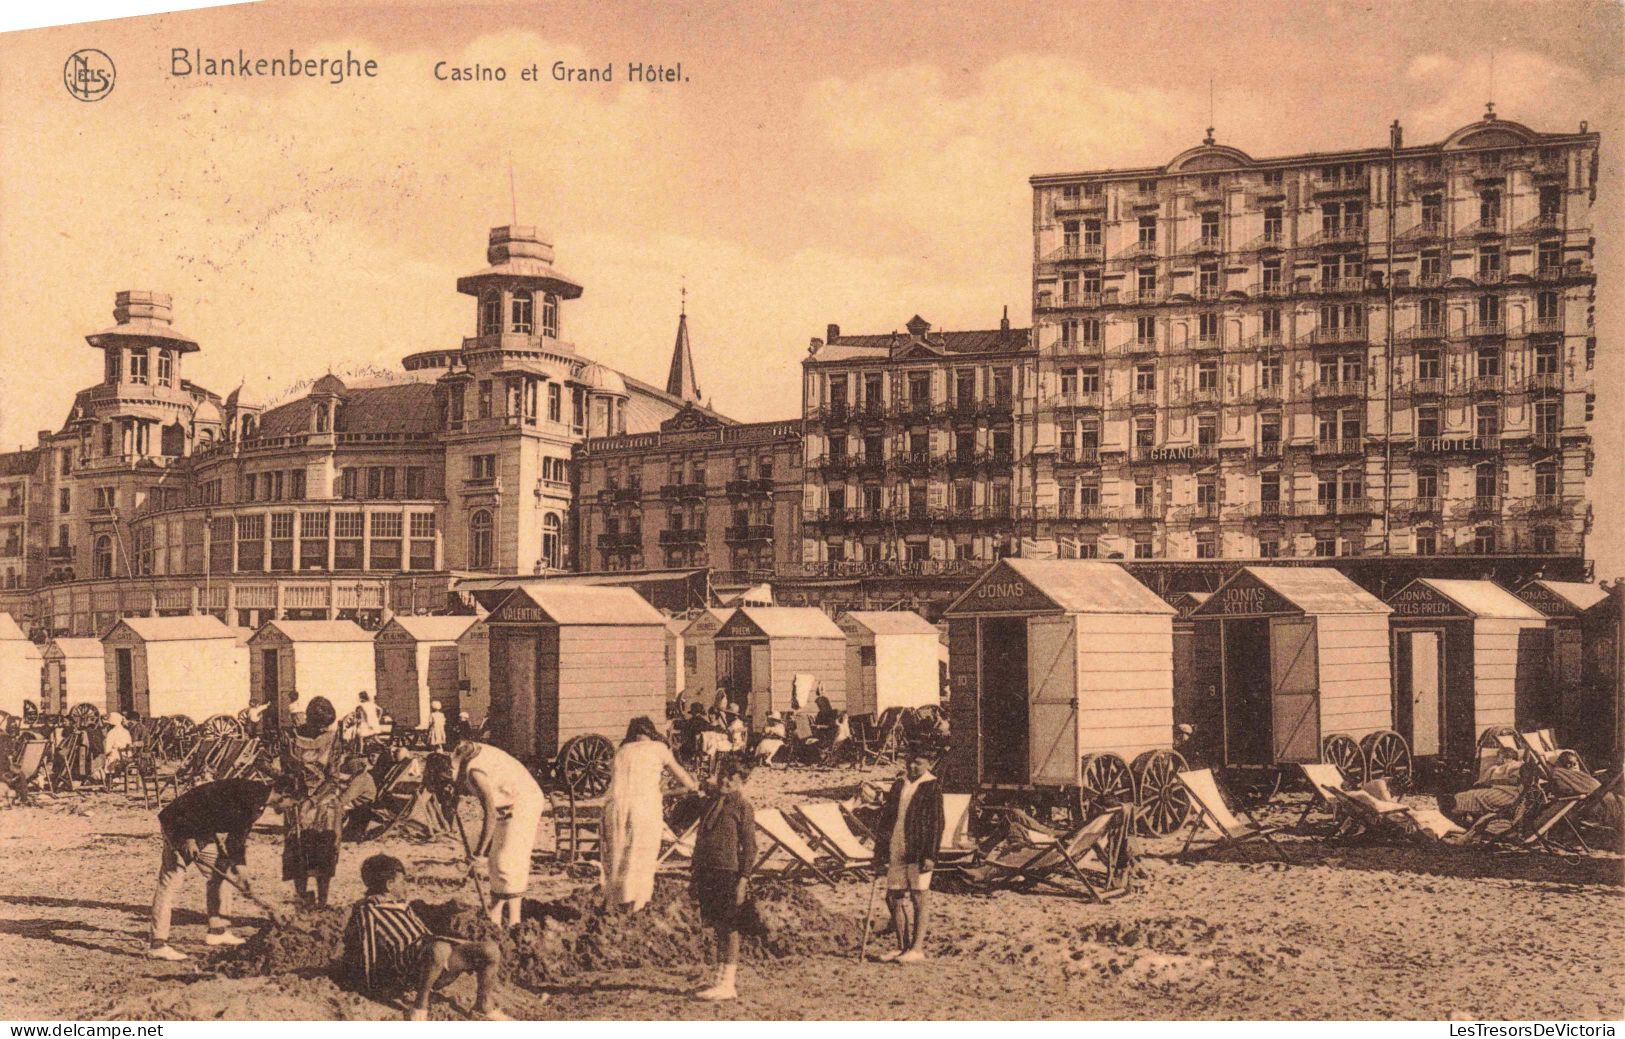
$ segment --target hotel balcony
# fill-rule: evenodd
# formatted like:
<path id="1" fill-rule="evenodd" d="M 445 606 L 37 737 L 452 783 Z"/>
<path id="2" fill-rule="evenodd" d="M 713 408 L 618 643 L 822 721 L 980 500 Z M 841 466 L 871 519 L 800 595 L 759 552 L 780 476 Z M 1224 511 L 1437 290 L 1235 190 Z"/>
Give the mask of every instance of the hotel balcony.
<path id="1" fill-rule="evenodd" d="M 1105 299 L 1101 293 L 1077 292 L 1068 294 L 1041 293 L 1034 307 L 1039 311 L 1050 311 L 1101 307 Z"/>
<path id="2" fill-rule="evenodd" d="M 774 480 L 770 476 L 760 478 L 738 478 L 727 481 L 726 488 L 726 494 L 732 498 L 767 496 L 771 495 L 774 489 Z"/>
<path id="3" fill-rule="evenodd" d="M 1367 228 L 1364 223 L 1358 224 L 1342 224 L 1332 227 L 1324 227 L 1319 231 L 1308 235 L 1300 242 L 1300 246 L 1308 247 L 1362 244 L 1366 240 Z"/>
<path id="4" fill-rule="evenodd" d="M 858 403 L 853 410 L 853 416 L 862 425 L 871 426 L 883 423 L 888 418 L 888 408 L 883 400 L 869 400 Z"/>
<path id="5" fill-rule="evenodd" d="M 1396 515 L 1409 515 L 1414 520 L 1424 518 L 1441 516 L 1443 512 L 1443 499 L 1436 497 L 1419 497 L 1393 501 L 1392 510 Z"/>
<path id="6" fill-rule="evenodd" d="M 1396 333 L 1396 339 L 1402 341 L 1413 341 L 1442 340 L 1446 335 L 1446 327 L 1441 321 L 1431 323 L 1419 323 Z"/>
<path id="7" fill-rule="evenodd" d="M 1103 210 L 1107 204 L 1104 191 L 1093 194 L 1083 194 L 1073 197 L 1069 197 L 1063 194 L 1056 196 L 1052 206 L 1052 212 L 1058 216 L 1065 213 L 1082 213 Z"/>
<path id="8" fill-rule="evenodd" d="M 894 455 L 887 460 L 887 470 L 907 476 L 925 475 L 933 471 L 939 471 L 946 467 L 946 460 L 943 456 L 935 455 L 928 451 L 921 452 L 905 452 Z"/>
<path id="9" fill-rule="evenodd" d="M 1221 504 L 1215 501 L 1213 502 L 1201 502 L 1179 506 L 1173 509 L 1171 518 L 1177 521 L 1192 522 L 1210 521 L 1219 520 L 1221 513 Z"/>
<path id="10" fill-rule="evenodd" d="M 702 483 L 678 483 L 661 485 L 660 496 L 665 501 L 702 500 L 706 497 L 706 485 Z"/>
<path id="11" fill-rule="evenodd" d="M 1505 385 L 1503 377 L 1497 374 L 1491 375 L 1476 376 L 1466 380 L 1463 388 L 1466 394 L 1479 396 L 1486 395 L 1497 395 L 1503 392 Z"/>
<path id="12" fill-rule="evenodd" d="M 1362 399 L 1366 396 L 1367 384 L 1365 380 L 1318 380 L 1311 386 L 1313 400 Z"/>
<path id="13" fill-rule="evenodd" d="M 1488 320 L 1468 322 L 1462 331 L 1462 337 L 1471 338 L 1504 338 L 1507 334 L 1507 326 L 1500 318 Z"/>
<path id="14" fill-rule="evenodd" d="M 815 413 L 816 420 L 830 427 L 842 427 L 848 425 L 852 419 L 851 410 L 845 402 L 837 402 L 820 406 Z"/>
<path id="15" fill-rule="evenodd" d="M 1054 456 L 1054 465 L 1059 466 L 1097 466 L 1099 462 L 1099 450 L 1094 448 L 1059 449 Z"/>
<path id="16" fill-rule="evenodd" d="M 1320 294 L 1351 294 L 1363 292 L 1369 285 L 1364 277 L 1337 277 L 1316 279 L 1311 284 L 1311 291 Z"/>
<path id="17" fill-rule="evenodd" d="M 773 540 L 773 529 L 771 525 L 741 525 L 733 524 L 725 528 L 724 539 L 726 543 L 733 544 L 760 542 L 769 542 Z"/>
<path id="18" fill-rule="evenodd" d="M 1059 395 L 1051 400 L 1051 406 L 1055 409 L 1100 409 L 1103 405 L 1103 395 L 1098 392 L 1079 392 L 1065 395 Z"/>
<path id="19" fill-rule="evenodd" d="M 1396 393 L 1416 398 L 1438 397 L 1444 393 L 1444 381 L 1441 377 L 1412 379 L 1396 389 Z"/>
<path id="20" fill-rule="evenodd" d="M 1222 335 L 1215 334 L 1199 335 L 1191 338 L 1190 345 L 1195 351 L 1215 351 L 1222 350 L 1225 345 Z"/>
<path id="21" fill-rule="evenodd" d="M 602 549 L 632 549 L 642 547 L 642 533 L 640 529 L 622 532 L 608 532 L 599 534 L 597 540 L 598 547 Z"/>
<path id="22" fill-rule="evenodd" d="M 854 459 L 850 456 L 842 455 L 840 456 L 822 456 L 814 460 L 809 464 L 809 468 L 820 472 L 827 478 L 843 479 L 853 468 Z"/>
<path id="23" fill-rule="evenodd" d="M 1369 339 L 1368 329 L 1363 326 L 1346 327 L 1318 327 L 1310 332 L 1308 336 L 1309 343 L 1314 346 L 1365 343 Z"/>
<path id="24" fill-rule="evenodd" d="M 1089 244 L 1079 241 L 1065 243 L 1057 249 L 1045 256 L 1042 262 L 1057 263 L 1080 261 L 1103 261 L 1105 256 L 1104 246 L 1100 243 Z"/>
<path id="25" fill-rule="evenodd" d="M 894 401 L 889 410 L 889 414 L 893 418 L 904 421 L 927 421 L 933 416 L 935 409 L 933 403 L 929 398 Z"/>
<path id="26" fill-rule="evenodd" d="M 1259 520 L 1275 520 L 1292 515 L 1292 502 L 1274 501 L 1261 501 L 1250 503 L 1245 507 L 1245 514 L 1248 519 Z"/>
<path id="27" fill-rule="evenodd" d="M 74 548 L 70 544 L 47 547 L 45 555 L 47 560 L 58 562 L 71 561 L 74 557 Z"/>
<path id="28" fill-rule="evenodd" d="M 1317 171 L 1313 179 L 1313 189 L 1317 195 L 1357 192 L 1363 193 L 1369 190 L 1369 181 L 1366 172 L 1347 174 L 1340 173 L 1330 174 Z"/>
<path id="29" fill-rule="evenodd" d="M 1523 333 L 1527 335 L 1542 334 L 1559 334 L 1565 332 L 1565 321 L 1562 314 L 1539 316 L 1529 319 L 1524 326 Z"/>
<path id="30" fill-rule="evenodd" d="M 1059 354 L 1087 356 L 1099 356 L 1104 353 L 1103 342 L 1099 339 L 1082 340 L 1061 338 L 1054 343 L 1054 350 Z"/>
<path id="31" fill-rule="evenodd" d="M 1498 516 L 1502 511 L 1503 498 L 1497 496 L 1476 496 L 1466 500 L 1466 514 L 1471 518 L 1489 517 Z"/>
<path id="32" fill-rule="evenodd" d="M 705 541 L 705 532 L 703 528 L 684 528 L 680 529 L 662 529 L 659 533 L 659 544 L 665 546 L 688 545 L 702 545 Z"/>
<path id="33" fill-rule="evenodd" d="M 1250 287 L 1248 291 L 1251 296 L 1256 299 L 1273 299 L 1284 298 L 1291 294 L 1290 282 L 1280 279 L 1269 282 L 1259 282 Z"/>
<path id="34" fill-rule="evenodd" d="M 1061 504 L 1054 506 L 1046 506 L 1036 510 L 1036 518 L 1043 521 L 1097 522 L 1110 518 L 1114 510 L 1097 503 Z"/>
<path id="35" fill-rule="evenodd" d="M 1315 456 L 1325 457 L 1338 456 L 1363 455 L 1365 442 L 1359 438 L 1352 439 L 1326 439 L 1316 440 L 1313 445 L 1312 451 Z"/>

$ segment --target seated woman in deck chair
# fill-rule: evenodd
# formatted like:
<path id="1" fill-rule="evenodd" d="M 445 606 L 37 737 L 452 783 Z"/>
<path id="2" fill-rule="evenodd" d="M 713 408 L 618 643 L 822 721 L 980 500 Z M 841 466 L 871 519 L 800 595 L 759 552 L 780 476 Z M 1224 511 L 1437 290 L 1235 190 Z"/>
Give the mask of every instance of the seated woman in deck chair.
<path id="1" fill-rule="evenodd" d="M 1439 794 L 1438 799 L 1439 809 L 1444 815 L 1460 825 L 1469 826 L 1483 816 L 1507 811 L 1518 801 L 1526 786 L 1538 777 L 1539 769 L 1532 763 L 1525 763 L 1515 749 L 1501 748 L 1494 759 L 1487 761 L 1481 766 L 1478 778 L 1472 787 L 1456 794 Z"/>

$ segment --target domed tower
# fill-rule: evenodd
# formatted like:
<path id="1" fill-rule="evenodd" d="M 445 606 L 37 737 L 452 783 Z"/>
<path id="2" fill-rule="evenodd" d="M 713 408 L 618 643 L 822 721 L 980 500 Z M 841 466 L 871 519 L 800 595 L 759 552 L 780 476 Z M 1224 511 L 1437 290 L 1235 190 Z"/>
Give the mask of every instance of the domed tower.
<path id="1" fill-rule="evenodd" d="M 486 573 L 531 574 L 568 566 L 566 533 L 572 497 L 570 462 L 575 444 L 588 434 L 589 415 L 596 406 L 606 424 L 620 420 L 626 387 L 611 373 L 595 376 L 589 386 L 578 377 L 582 364 L 572 345 L 561 338 L 561 303 L 581 297 L 582 286 L 553 267 L 554 247 L 532 226 L 503 226 L 490 230 L 486 268 L 458 279 L 457 291 L 476 299 L 475 334 L 462 340 L 461 350 L 419 354 L 407 359 L 408 368 L 443 367 L 436 391 L 446 449 L 447 529 L 444 544 L 449 568 Z"/>
<path id="2" fill-rule="evenodd" d="M 574 377 L 574 382 L 584 390 L 587 396 L 587 437 L 615 436 L 625 433 L 625 408 L 630 396 L 624 380 L 619 373 L 601 364 L 589 363 Z"/>
<path id="3" fill-rule="evenodd" d="M 257 431 L 258 421 L 263 406 L 246 386 L 240 385 L 228 395 L 225 402 L 224 417 L 225 422 L 224 437 L 233 440 L 241 440 L 254 436 Z"/>
<path id="4" fill-rule="evenodd" d="M 199 349 L 197 341 L 172 326 L 171 297 L 158 292 L 127 290 L 115 294 L 114 325 L 86 336 L 87 343 L 104 352 L 104 381 L 90 393 L 84 421 L 93 424 L 87 446 L 89 459 L 109 467 L 161 464 L 161 459 L 186 455 L 189 444 L 187 431 L 196 400 L 182 385 L 182 357 Z"/>

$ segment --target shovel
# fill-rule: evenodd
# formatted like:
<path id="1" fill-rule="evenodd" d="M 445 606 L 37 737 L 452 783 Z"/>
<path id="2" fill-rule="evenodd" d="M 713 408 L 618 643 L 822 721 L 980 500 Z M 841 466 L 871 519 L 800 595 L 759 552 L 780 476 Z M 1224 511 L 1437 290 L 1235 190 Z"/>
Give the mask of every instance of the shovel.
<path id="1" fill-rule="evenodd" d="M 460 812 L 454 810 L 452 814 L 455 820 L 465 854 L 465 863 L 471 866 L 474 860 L 471 847 Z M 487 911 L 491 907 L 485 894 L 483 882 L 477 873 L 471 871 L 468 875 L 473 882 L 479 899 L 482 911 Z"/>
<path id="2" fill-rule="evenodd" d="M 200 858 L 194 860 L 194 864 L 207 876 L 217 876 L 230 885 L 268 916 L 276 926 L 284 926 L 290 917 L 280 909 L 271 905 L 259 898 L 228 873 L 220 869 L 218 865 L 219 857 L 214 865 L 206 865 Z M 224 857 L 223 848 L 220 857 Z"/>
<path id="3" fill-rule="evenodd" d="M 861 963 L 866 959 L 867 944 L 870 937 L 872 916 L 874 906 L 881 880 L 881 875 L 877 872 L 871 885 L 865 916 L 858 958 Z"/>

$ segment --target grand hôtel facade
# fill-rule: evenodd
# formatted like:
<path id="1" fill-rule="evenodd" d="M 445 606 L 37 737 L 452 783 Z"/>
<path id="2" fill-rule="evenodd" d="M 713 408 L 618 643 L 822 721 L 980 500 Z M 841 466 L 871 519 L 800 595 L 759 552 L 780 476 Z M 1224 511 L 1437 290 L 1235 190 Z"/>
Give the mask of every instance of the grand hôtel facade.
<path id="1" fill-rule="evenodd" d="M 40 434 L 37 447 L 0 457 L 0 606 L 37 632 L 94 634 L 122 615 L 208 612 L 247 627 L 273 617 L 377 619 L 385 613 L 445 609 L 447 588 L 458 574 L 513 575 L 591 567 L 575 557 L 576 456 L 585 444 L 645 434 L 658 437 L 663 424 L 737 425 L 701 406 L 690 370 L 669 393 L 583 358 L 564 335 L 564 312 L 583 287 L 553 267 L 553 248 L 531 227 L 501 227 L 490 232 L 486 267 L 455 283 L 472 301 L 475 334 L 450 347 L 404 357 L 402 373 L 365 382 L 324 375 L 293 400 L 265 409 L 238 392 L 220 396 L 186 379 L 185 363 L 202 347 L 178 327 L 169 297 L 155 292 L 118 292 L 112 326 L 85 337 L 100 356 L 101 382 L 79 393 L 61 429 Z"/>
<path id="2" fill-rule="evenodd" d="M 1490 114 L 1433 145 L 1380 148 L 1259 160 L 1209 139 L 1162 166 L 1033 177 L 1034 329 L 942 334 L 918 318 L 901 334 L 848 337 L 832 326 L 804 363 L 810 485 L 806 559 L 947 566 L 1015 552 L 1167 560 L 1343 556 L 1584 558 L 1594 361 L 1592 231 L 1598 135 L 1542 134 Z"/>

